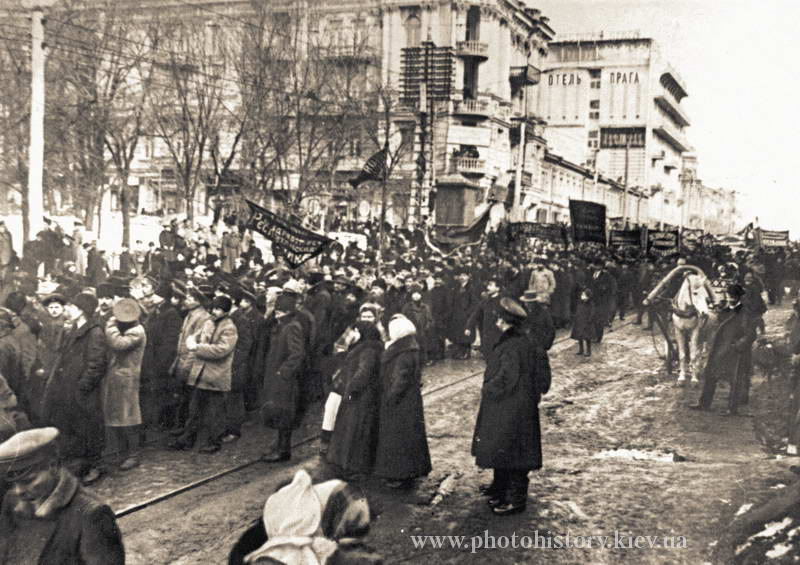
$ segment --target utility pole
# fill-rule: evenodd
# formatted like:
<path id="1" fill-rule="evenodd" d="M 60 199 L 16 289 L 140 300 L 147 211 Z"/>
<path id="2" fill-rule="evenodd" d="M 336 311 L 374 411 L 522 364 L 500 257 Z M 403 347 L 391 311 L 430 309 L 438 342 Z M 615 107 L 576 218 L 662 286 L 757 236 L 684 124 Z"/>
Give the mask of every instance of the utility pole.
<path id="1" fill-rule="evenodd" d="M 388 169 L 384 161 L 384 166 L 382 167 L 381 184 L 381 207 L 379 233 L 379 251 L 378 258 L 379 266 L 383 266 L 383 260 L 385 244 L 385 227 L 387 207 L 387 183 Z M 389 145 L 388 140 L 389 133 L 387 128 L 386 137 L 386 142 L 384 148 L 384 159 L 388 159 L 388 149 Z"/>
<path id="2" fill-rule="evenodd" d="M 54 5 L 57 0 L 23 0 L 23 7 L 31 11 L 31 31 L 32 39 L 31 62 L 31 100 L 30 123 L 29 165 L 27 195 L 28 211 L 29 239 L 33 239 L 43 227 L 44 206 L 43 199 L 44 122 L 45 102 L 45 70 L 46 56 L 44 42 L 44 10 Z"/>
<path id="3" fill-rule="evenodd" d="M 627 229 L 628 217 L 628 190 L 629 168 L 629 159 L 630 137 L 626 135 L 625 158 L 624 183 L 623 190 L 623 200 L 622 211 L 623 229 Z"/>
<path id="4" fill-rule="evenodd" d="M 527 106 L 527 87 L 523 86 L 523 118 L 520 127 L 520 139 L 515 173 L 514 200 L 513 199 L 515 212 L 513 215 L 517 221 L 524 221 L 522 206 L 522 175 L 523 163 L 525 158 L 526 136 L 526 125 L 528 117 Z"/>

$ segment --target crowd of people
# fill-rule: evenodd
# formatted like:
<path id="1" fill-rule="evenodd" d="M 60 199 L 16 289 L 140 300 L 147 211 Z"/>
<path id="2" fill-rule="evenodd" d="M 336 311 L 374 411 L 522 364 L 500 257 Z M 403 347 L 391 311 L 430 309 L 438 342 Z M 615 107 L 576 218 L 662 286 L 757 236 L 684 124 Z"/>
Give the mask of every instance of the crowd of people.
<path id="1" fill-rule="evenodd" d="M 93 242 L 84 244 L 77 235 L 67 238 L 52 225 L 16 257 L 6 228 L 0 224 L 0 411 L 0 442 L 27 428 L 54 428 L 60 462 L 85 485 L 97 481 L 112 464 L 123 472 L 140 464 L 140 446 L 149 438 L 169 437 L 165 448 L 211 454 L 238 440 L 249 417 L 277 431 L 275 444 L 262 455 L 265 462 L 290 460 L 292 434 L 315 401 L 323 405 L 322 454 L 349 479 L 371 474 L 400 489 L 431 471 L 421 393 L 422 368 L 447 358 L 466 359 L 479 350 L 487 365 L 472 450 L 480 467 L 494 470 L 493 482 L 482 489 L 496 515 L 524 510 L 529 472 L 542 466 L 537 403 L 551 383 L 547 355 L 558 329 L 569 329 L 579 355 L 590 356 L 616 317 L 651 327 L 663 306 L 643 303 L 648 292 L 678 264 L 695 264 L 721 289 L 718 304 L 727 332 L 719 332 L 710 359 L 720 365 L 709 372 L 698 408 L 710 407 L 716 381 L 728 369 L 730 344 L 736 343 L 742 377 L 732 409 L 747 402 L 750 370 L 748 353 L 767 305 L 783 301 L 784 280 L 800 280 L 800 254 L 793 250 L 737 252 L 718 246 L 666 257 L 587 244 L 567 247 L 542 241 L 508 242 L 497 236 L 444 256 L 426 244 L 422 231 L 388 229 L 385 253 L 380 257 L 377 225 L 364 224 L 351 228 L 367 237 L 368 247 L 334 245 L 319 257 L 294 270 L 280 255 L 269 262 L 245 230 L 228 225 L 223 232 L 168 221 L 155 241 L 123 249 L 113 269 Z M 106 455 L 108 438 L 113 440 L 115 459 Z"/>

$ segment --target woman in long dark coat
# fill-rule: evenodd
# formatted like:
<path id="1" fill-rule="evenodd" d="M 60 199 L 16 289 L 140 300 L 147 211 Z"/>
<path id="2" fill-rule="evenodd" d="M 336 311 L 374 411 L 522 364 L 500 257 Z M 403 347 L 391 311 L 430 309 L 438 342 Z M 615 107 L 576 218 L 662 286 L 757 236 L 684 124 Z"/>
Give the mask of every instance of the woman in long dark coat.
<path id="1" fill-rule="evenodd" d="M 542 468 L 541 436 L 538 409 L 539 398 L 549 386 L 549 382 L 540 382 L 533 370 L 534 362 L 531 343 L 524 331 L 525 310 L 515 301 L 505 298 L 501 301 L 500 316 L 497 323 L 503 332 L 488 361 L 481 393 L 481 401 L 471 450 L 479 467 L 494 469 L 493 483 L 482 488 L 480 492 L 490 497 L 489 504 L 495 514 L 504 515 L 523 511 L 527 500 L 528 472 Z"/>
<path id="2" fill-rule="evenodd" d="M 388 485 L 395 488 L 405 486 L 415 478 L 427 475 L 432 469 L 427 441 L 421 392 L 421 368 L 418 344 L 415 337 L 415 327 L 405 316 L 395 315 L 389 323 L 389 340 L 381 360 L 381 386 L 378 440 L 373 474 L 388 480 Z"/>
<path id="3" fill-rule="evenodd" d="M 579 349 L 577 353 L 579 355 L 591 356 L 591 340 L 594 339 L 596 327 L 594 321 L 596 316 L 595 311 L 595 306 L 592 300 L 591 290 L 587 289 L 583 289 L 580 294 L 576 307 L 570 338 L 579 341 Z"/>
<path id="4" fill-rule="evenodd" d="M 374 460 L 378 427 L 378 400 L 380 392 L 379 371 L 383 345 L 376 325 L 366 322 L 359 322 L 354 326 L 360 337 L 350 348 L 339 371 L 339 375 L 342 399 L 336 419 L 328 452 L 328 461 L 339 466 L 349 473 L 370 473 Z"/>

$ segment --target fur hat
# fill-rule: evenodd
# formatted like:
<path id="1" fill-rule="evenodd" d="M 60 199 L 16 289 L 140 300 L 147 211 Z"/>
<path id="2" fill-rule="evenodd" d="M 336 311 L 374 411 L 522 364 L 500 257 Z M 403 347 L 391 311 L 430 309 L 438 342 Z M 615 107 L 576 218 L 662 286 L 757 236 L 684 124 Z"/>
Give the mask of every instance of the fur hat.
<path id="1" fill-rule="evenodd" d="M 27 300 L 25 295 L 21 292 L 17 291 L 12 291 L 7 297 L 5 301 L 5 306 L 10 310 L 16 314 L 19 315 L 27 304 Z"/>
<path id="2" fill-rule="evenodd" d="M 218 308 L 227 314 L 231 310 L 233 303 L 230 297 L 222 295 L 223 296 L 217 296 L 213 299 L 212 304 L 212 309 Z"/>
<path id="3" fill-rule="evenodd" d="M 66 298 L 62 295 L 57 293 L 53 293 L 43 298 L 41 302 L 44 307 L 46 307 L 53 302 L 57 302 L 64 306 L 67 302 Z"/>
<path id="4" fill-rule="evenodd" d="M 114 287 L 107 283 L 101 283 L 97 285 L 96 296 L 99 298 L 114 298 Z"/>
<path id="5" fill-rule="evenodd" d="M 284 292 L 277 296 L 275 303 L 275 310 L 282 312 L 293 312 L 296 307 L 296 295 L 289 293 Z"/>
<path id="6" fill-rule="evenodd" d="M 71 303 L 82 311 L 87 318 L 93 316 L 98 306 L 98 300 L 93 294 L 83 291 L 76 295 L 71 301 Z"/>

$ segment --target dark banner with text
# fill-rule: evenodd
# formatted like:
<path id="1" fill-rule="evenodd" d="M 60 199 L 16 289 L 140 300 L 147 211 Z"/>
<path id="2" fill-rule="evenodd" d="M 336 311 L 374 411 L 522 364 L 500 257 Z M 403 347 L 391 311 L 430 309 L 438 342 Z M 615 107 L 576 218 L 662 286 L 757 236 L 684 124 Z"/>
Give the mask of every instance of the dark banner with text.
<path id="1" fill-rule="evenodd" d="M 756 239 L 758 247 L 787 247 L 789 240 L 789 231 L 778 231 L 764 230 L 760 228 L 756 228 Z"/>
<path id="2" fill-rule="evenodd" d="M 283 256 L 291 267 L 295 268 L 312 258 L 320 254 L 333 240 L 323 235 L 318 234 L 298 224 L 288 221 L 248 200 L 246 201 L 252 214 L 251 215 L 246 227 L 259 233 L 272 242 L 274 254 Z"/>
<path id="3" fill-rule="evenodd" d="M 648 230 L 647 251 L 658 256 L 669 256 L 679 253 L 679 234 L 678 230 Z"/>
<path id="4" fill-rule="evenodd" d="M 574 200 L 570 200 L 569 205 L 572 230 L 572 237 L 574 242 L 593 242 L 606 245 L 606 233 L 605 229 L 606 219 L 606 208 L 604 205 L 588 201 Z"/>
<path id="5" fill-rule="evenodd" d="M 532 237 L 556 243 L 566 243 L 566 231 L 563 226 L 556 224 L 548 224 L 532 222 L 513 222 L 508 225 L 508 239 L 513 242 L 526 237 Z"/>
<path id="6" fill-rule="evenodd" d="M 634 230 L 610 230 L 609 239 L 609 246 L 614 249 L 618 249 L 626 247 L 635 247 L 641 249 L 642 247 L 642 229 L 636 229 Z"/>

